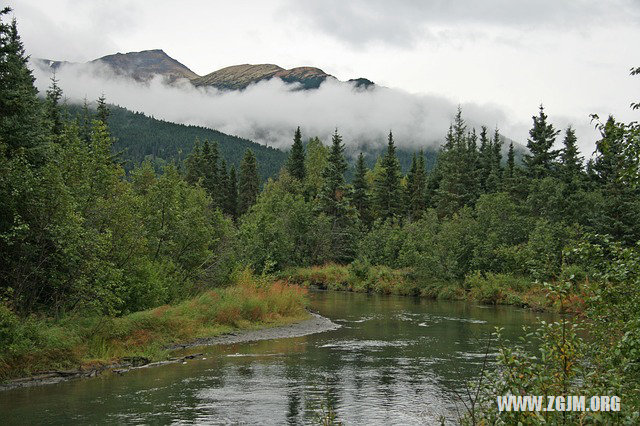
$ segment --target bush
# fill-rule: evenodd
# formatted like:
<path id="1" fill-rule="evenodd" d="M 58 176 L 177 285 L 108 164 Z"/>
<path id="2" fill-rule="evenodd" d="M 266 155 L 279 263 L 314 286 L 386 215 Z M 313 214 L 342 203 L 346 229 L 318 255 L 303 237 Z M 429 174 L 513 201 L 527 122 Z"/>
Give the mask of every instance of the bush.
<path id="1" fill-rule="evenodd" d="M 465 286 L 470 292 L 470 296 L 482 303 L 489 304 L 514 304 L 518 305 L 522 304 L 521 299 L 513 293 L 521 293 L 526 291 L 531 288 L 530 280 L 508 274 L 490 273 L 482 274 L 478 271 L 465 277 Z"/>

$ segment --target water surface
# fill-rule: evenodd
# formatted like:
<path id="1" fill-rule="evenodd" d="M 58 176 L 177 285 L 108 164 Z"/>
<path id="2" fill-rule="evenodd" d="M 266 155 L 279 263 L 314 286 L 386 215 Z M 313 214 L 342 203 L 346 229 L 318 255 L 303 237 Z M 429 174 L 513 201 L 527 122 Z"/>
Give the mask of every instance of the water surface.
<path id="1" fill-rule="evenodd" d="M 432 424 L 442 415 L 454 420 L 457 409 L 464 410 L 456 394 L 464 391 L 464 383 L 478 376 L 494 327 L 504 327 L 503 335 L 513 339 L 523 334 L 522 325 L 532 325 L 539 314 L 510 307 L 485 307 L 464 303 L 432 301 L 403 297 L 331 292 L 312 293 L 312 308 L 343 326 L 337 330 L 303 337 L 201 348 L 196 352 L 205 352 L 205 360 L 132 371 L 122 376 L 107 374 L 96 378 L 72 381 L 59 384 L 0 392 L 0 424 L 317 424 L 320 413 L 330 404 L 344 424 Z"/>

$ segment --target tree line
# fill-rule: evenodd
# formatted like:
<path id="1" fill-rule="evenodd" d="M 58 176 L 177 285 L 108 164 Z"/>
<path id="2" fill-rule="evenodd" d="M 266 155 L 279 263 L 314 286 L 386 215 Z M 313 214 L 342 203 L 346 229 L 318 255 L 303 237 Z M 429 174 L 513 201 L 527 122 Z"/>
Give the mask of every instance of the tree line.
<path id="1" fill-rule="evenodd" d="M 504 139 L 497 130 L 469 128 L 459 109 L 446 135 L 433 168 L 427 173 L 423 152 L 415 152 L 408 173 L 401 173 L 393 133 L 389 132 L 387 150 L 370 169 L 359 154 L 350 183 L 344 141 L 337 128 L 328 144 L 313 136 L 304 143 L 301 128 L 295 129 L 288 159 L 278 176 L 261 185 L 260 167 L 252 150 L 246 150 L 238 169 L 226 163 L 216 142 L 197 140 L 188 158 L 165 164 L 161 170 L 146 160 L 125 174 L 119 155 L 113 153 L 114 140 L 108 125 L 110 110 L 104 98 L 99 99 L 95 111 L 85 105 L 78 114 L 69 114 L 63 103 L 63 94 L 54 77 L 44 99 L 39 99 L 15 23 L 1 23 L 0 164 L 2 170 L 0 240 L 0 297 L 18 312 L 62 312 L 83 307 L 120 314 L 167 302 L 204 286 L 223 284 L 235 268 L 249 266 L 259 273 L 330 262 L 372 264 L 414 269 L 418 278 L 461 282 L 472 273 L 501 273 L 550 280 L 564 273 L 563 249 L 588 235 L 606 235 L 629 247 L 640 237 L 640 207 L 637 185 L 628 184 L 637 157 L 629 146 L 630 128 L 610 117 L 603 123 L 596 121 L 600 134 L 595 154 L 584 164 L 573 128 L 556 130 L 542 106 L 534 117 L 523 162 L 516 162 L 512 143 L 502 158 Z"/>

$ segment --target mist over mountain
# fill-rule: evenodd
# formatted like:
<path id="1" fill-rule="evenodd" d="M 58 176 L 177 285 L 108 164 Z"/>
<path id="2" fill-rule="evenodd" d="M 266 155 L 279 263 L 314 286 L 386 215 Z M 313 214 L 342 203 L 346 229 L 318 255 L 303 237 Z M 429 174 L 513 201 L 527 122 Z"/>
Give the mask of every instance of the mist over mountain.
<path id="1" fill-rule="evenodd" d="M 343 136 L 349 154 L 355 155 L 358 151 L 375 152 L 385 146 L 387 133 L 392 130 L 399 148 L 410 150 L 426 149 L 435 151 L 442 141 L 458 105 L 443 96 L 412 94 L 378 85 L 363 77 L 343 82 L 318 68 L 298 67 L 287 70 L 274 64 L 229 66 L 201 77 L 160 49 L 106 56 L 83 64 L 49 60 L 32 59 L 37 87 L 43 92 L 48 88 L 53 71 L 69 101 L 76 104 L 84 99 L 93 100 L 104 94 L 109 102 L 165 120 L 182 124 L 203 126 L 273 147 L 289 149 L 294 128 L 301 126 L 305 137 L 317 136 L 327 142 L 336 127 Z M 470 129 L 485 124 L 490 128 L 499 127 L 503 134 L 510 135 L 507 114 L 496 105 L 461 104 Z"/>

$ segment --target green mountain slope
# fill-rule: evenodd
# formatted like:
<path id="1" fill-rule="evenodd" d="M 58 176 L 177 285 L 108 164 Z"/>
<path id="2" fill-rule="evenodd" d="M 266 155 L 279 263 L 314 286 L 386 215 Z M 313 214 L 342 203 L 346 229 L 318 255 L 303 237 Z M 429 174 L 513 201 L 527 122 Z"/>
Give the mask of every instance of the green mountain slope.
<path id="1" fill-rule="evenodd" d="M 200 126 L 186 125 L 169 122 L 151 117 L 139 112 L 134 112 L 118 106 L 110 106 L 109 125 L 113 136 L 116 140 L 113 151 L 119 152 L 126 170 L 131 170 L 135 164 L 139 164 L 146 159 L 150 160 L 158 167 L 167 162 L 175 161 L 179 163 L 186 158 L 191 151 L 196 139 L 214 141 L 218 143 L 221 158 L 225 159 L 229 166 L 233 164 L 238 168 L 244 153 L 248 148 L 254 152 L 259 164 L 259 172 L 262 180 L 272 176 L 276 175 L 286 160 L 287 154 L 277 149 L 258 144 L 252 141 Z M 80 114 L 82 107 L 70 104 L 69 109 L 72 115 Z"/>

